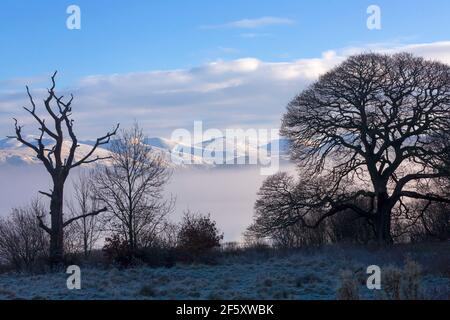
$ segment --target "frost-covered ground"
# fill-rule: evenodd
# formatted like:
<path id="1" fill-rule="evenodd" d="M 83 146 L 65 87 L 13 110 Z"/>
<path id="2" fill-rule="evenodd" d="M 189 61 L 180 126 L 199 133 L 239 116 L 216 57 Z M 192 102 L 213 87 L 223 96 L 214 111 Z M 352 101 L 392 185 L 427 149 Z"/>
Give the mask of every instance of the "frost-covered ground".
<path id="1" fill-rule="evenodd" d="M 412 249 L 398 248 L 384 251 L 341 247 L 329 247 L 319 250 L 284 253 L 275 253 L 248 252 L 244 255 L 235 255 L 226 257 L 217 265 L 212 266 L 198 265 L 177 265 L 171 268 L 151 268 L 143 266 L 124 270 L 114 269 L 97 269 L 82 267 L 82 289 L 70 291 L 66 287 L 67 274 L 61 273 L 34 275 L 0 274 L 0 299 L 336 299 L 336 291 L 341 284 L 340 275 L 343 270 L 350 270 L 359 284 L 359 296 L 363 299 L 380 299 L 384 293 L 370 291 L 365 287 L 366 276 L 365 272 L 368 265 L 376 264 L 383 268 L 394 264 L 402 269 L 404 260 L 407 256 L 422 266 L 422 274 L 420 282 L 421 296 L 430 299 L 450 299 L 450 269 L 448 256 L 450 245 L 441 245 L 438 250 L 425 246 Z"/>

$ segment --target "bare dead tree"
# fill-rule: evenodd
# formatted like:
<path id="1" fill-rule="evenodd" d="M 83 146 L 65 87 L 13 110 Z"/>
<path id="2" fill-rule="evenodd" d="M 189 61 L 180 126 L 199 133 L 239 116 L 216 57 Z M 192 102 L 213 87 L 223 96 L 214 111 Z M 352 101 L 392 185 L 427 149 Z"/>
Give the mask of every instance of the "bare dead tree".
<path id="1" fill-rule="evenodd" d="M 104 159 L 103 157 L 95 156 L 96 149 L 100 146 L 109 143 L 111 137 L 115 135 L 119 125 L 111 132 L 97 139 L 90 151 L 86 154 L 80 157 L 76 157 L 77 149 L 79 147 L 78 140 L 74 131 L 74 119 L 71 120 L 73 96 L 69 99 L 65 101 L 63 96 L 58 96 L 55 91 L 56 84 L 55 79 L 57 73 L 55 72 L 51 78 L 52 85 L 48 92 L 47 98 L 43 101 L 46 112 L 50 118 L 52 126 L 48 125 L 45 118 L 38 115 L 36 104 L 32 96 L 28 87 L 26 88 L 31 107 L 23 107 L 32 116 L 39 126 L 40 135 L 34 141 L 30 141 L 23 136 L 22 131 L 23 127 L 19 125 L 15 118 L 15 136 L 8 137 L 17 140 L 35 152 L 37 158 L 41 161 L 52 178 L 53 188 L 48 192 L 40 191 L 40 193 L 50 198 L 50 226 L 46 225 L 42 216 L 38 216 L 40 227 L 44 229 L 50 236 L 50 260 L 53 266 L 62 263 L 64 252 L 64 228 L 73 222 L 86 216 L 93 216 L 105 211 L 107 208 L 104 208 L 64 221 L 63 213 L 64 193 L 64 185 L 71 169 L 78 167 L 84 164 L 91 163 Z M 64 157 L 63 149 L 66 133 L 70 139 L 68 155 Z M 44 144 L 44 136 L 49 138 L 54 142 L 51 144 Z"/>
<path id="2" fill-rule="evenodd" d="M 312 228 L 328 217 L 349 209 L 369 219 L 374 225 L 378 243 L 391 243 L 391 217 L 393 209 L 409 199 L 417 199 L 435 202 L 449 203 L 448 198 L 429 192 L 419 192 L 416 186 L 425 181 L 449 176 L 448 161 L 449 143 L 445 136 L 450 132 L 450 67 L 442 63 L 429 61 L 407 54 L 386 55 L 376 54 L 364 54 L 351 57 L 342 64 L 324 75 L 314 84 L 291 101 L 283 118 L 282 134 L 292 140 L 291 156 L 313 181 L 319 177 L 327 177 L 326 193 L 317 194 L 323 207 L 316 215 L 316 222 L 309 224 Z M 297 210 L 291 221 L 301 220 L 311 209 L 308 205 Z M 367 208 L 358 206 L 352 201 L 365 196 L 372 204 Z"/>
<path id="3" fill-rule="evenodd" d="M 119 235 L 128 242 L 131 251 L 141 247 L 145 247 L 150 245 L 164 228 L 165 224 L 165 218 L 170 212 L 173 206 L 173 200 L 163 200 L 162 190 L 172 174 L 163 156 L 153 151 L 151 147 L 143 143 L 146 138 L 137 123 L 130 130 L 123 130 L 118 138 L 111 143 L 112 155 L 110 165 L 99 167 L 95 175 L 96 198 L 105 204 L 111 214 L 109 225 L 112 232 Z"/>
<path id="4" fill-rule="evenodd" d="M 70 218 L 75 218 L 79 216 L 83 218 L 74 220 L 69 227 L 69 233 L 76 244 L 74 246 L 82 249 L 85 259 L 89 256 L 101 236 L 102 231 L 102 222 L 97 215 L 89 215 L 90 212 L 97 212 L 99 208 L 99 204 L 94 195 L 93 182 L 89 174 L 83 170 L 73 182 L 74 193 L 73 196 L 73 201 L 69 202 L 68 206 L 70 213 Z"/>

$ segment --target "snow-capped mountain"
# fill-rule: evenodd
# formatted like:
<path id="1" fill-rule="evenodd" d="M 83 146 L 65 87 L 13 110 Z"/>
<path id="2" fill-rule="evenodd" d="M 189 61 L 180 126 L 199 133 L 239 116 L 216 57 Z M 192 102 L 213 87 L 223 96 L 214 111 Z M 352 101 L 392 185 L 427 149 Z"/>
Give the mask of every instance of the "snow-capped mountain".
<path id="1" fill-rule="evenodd" d="M 15 139 L 4 139 L 0 141 L 0 165 L 4 164 L 17 165 L 26 165 L 41 164 L 40 160 L 36 158 L 36 153 L 31 149 L 23 145 Z M 80 159 L 89 153 L 92 148 L 91 145 L 80 143 L 76 153 L 75 161 Z M 103 148 L 97 148 L 92 157 L 107 157 L 110 153 L 109 151 Z M 62 152 L 63 158 L 67 158 L 71 144 L 70 142 L 66 141 L 63 144 L 63 148 Z M 43 142 L 47 147 L 51 147 L 54 141 L 50 139 L 44 139 Z M 28 137 L 27 140 L 34 144 L 36 140 L 33 137 Z"/>
<path id="2" fill-rule="evenodd" d="M 260 146 L 260 148 L 264 148 L 266 150 L 270 152 L 274 151 L 273 152 L 283 156 L 287 156 L 289 153 L 289 151 L 291 144 L 290 140 L 285 138 L 281 138 L 272 141 L 267 144 Z M 277 144 L 276 148 L 275 144 Z"/>
<path id="3" fill-rule="evenodd" d="M 288 154 L 289 144 L 287 140 L 283 139 L 275 140 L 259 146 L 255 146 L 223 137 L 211 139 L 189 145 L 184 144 L 168 139 L 156 137 L 145 139 L 143 143 L 150 146 L 152 150 L 164 156 L 170 166 L 177 167 L 184 167 L 192 164 L 205 167 L 220 166 L 226 164 L 250 164 L 254 164 L 250 160 L 258 159 L 262 156 L 279 155 L 281 159 L 286 159 Z M 15 165 L 38 164 L 41 162 L 36 158 L 35 152 L 14 139 L 4 139 L 0 141 L 0 165 L 5 164 Z M 87 154 L 95 143 L 95 140 L 85 140 L 80 142 L 77 151 L 77 157 L 80 158 Z M 110 154 L 111 143 L 98 147 L 93 156 L 105 157 Z M 64 142 L 63 155 L 68 155 L 70 146 L 70 142 Z M 52 146 L 52 140 L 48 139 L 43 141 L 46 146 Z M 279 145 L 278 151 L 272 150 L 275 142 Z M 28 141 L 35 141 L 32 137 L 28 137 Z"/>

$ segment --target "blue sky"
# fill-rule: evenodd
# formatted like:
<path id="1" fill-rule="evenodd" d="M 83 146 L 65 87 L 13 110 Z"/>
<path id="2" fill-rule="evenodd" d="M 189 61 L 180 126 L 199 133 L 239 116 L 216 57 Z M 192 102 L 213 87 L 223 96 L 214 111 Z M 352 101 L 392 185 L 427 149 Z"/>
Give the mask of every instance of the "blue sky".
<path id="1" fill-rule="evenodd" d="M 192 67 L 221 58 L 226 60 L 244 57 L 254 57 L 266 61 L 280 61 L 319 56 L 325 50 L 369 43 L 386 42 L 432 42 L 446 39 L 450 28 L 450 2 L 441 0 L 427 1 L 410 0 L 380 1 L 349 0 L 345 1 L 317 0 L 313 1 L 285 0 L 229 0 L 225 1 L 135 0 L 130 1 L 82 0 L 63 1 L 45 0 L 36 1 L 16 0 L 2 0 L 0 7 L 0 39 L 2 46 L 0 53 L 1 79 L 47 73 L 55 68 L 65 73 L 65 79 L 89 75 Z M 252 28 L 225 27 L 211 28 L 202 28 L 202 26 L 222 25 L 244 19 L 257 19 L 263 17 L 274 17 L 292 20 L 293 24 L 276 24 Z M 371 4 L 378 4 L 382 10 L 382 31 L 371 31 L 366 28 L 366 8 Z M 65 28 L 66 9 L 71 3 L 80 6 L 82 13 L 82 30 L 69 30 Z"/>
<path id="2" fill-rule="evenodd" d="M 148 130 L 148 135 L 170 136 L 173 129 L 190 127 L 195 120 L 203 120 L 207 126 L 222 127 L 277 127 L 287 102 L 320 75 L 352 53 L 363 51 L 409 51 L 416 54 L 450 63 L 450 2 L 439 0 L 335 0 L 188 0 L 131 0 L 127 1 L 87 0 L 55 1 L 1 0 L 0 9 L 0 137 L 11 133 L 11 117 L 15 116 L 28 121 L 20 107 L 27 104 L 24 84 L 30 84 L 35 95 L 42 93 L 53 70 L 59 70 L 58 87 L 64 94 L 67 90 L 75 94 L 76 114 L 83 137 L 89 138 L 111 128 L 109 123 L 120 122 L 126 126 L 137 118 Z M 381 8 L 381 30 L 370 30 L 366 27 L 367 7 L 373 3 Z M 81 30 L 66 29 L 67 7 L 74 4 L 81 8 Z"/>

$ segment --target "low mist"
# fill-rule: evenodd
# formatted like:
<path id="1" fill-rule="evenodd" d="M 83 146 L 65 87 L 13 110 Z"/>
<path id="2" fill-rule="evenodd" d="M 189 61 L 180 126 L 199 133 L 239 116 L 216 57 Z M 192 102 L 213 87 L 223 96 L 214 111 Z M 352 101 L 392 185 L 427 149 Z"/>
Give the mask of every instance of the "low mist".
<path id="1" fill-rule="evenodd" d="M 176 199 L 175 207 L 171 217 L 171 221 L 178 222 L 186 209 L 204 214 L 210 213 L 212 218 L 217 221 L 217 225 L 224 234 L 224 241 L 242 241 L 242 233 L 251 224 L 253 215 L 253 207 L 258 189 L 266 177 L 261 175 L 258 167 L 244 167 L 212 168 L 184 168 L 175 170 L 171 179 L 165 190 L 166 197 L 173 195 Z M 0 166 L 0 187 L 2 191 L 0 198 L 0 216 L 6 216 L 13 207 L 26 205 L 37 196 L 46 201 L 46 197 L 38 194 L 39 190 L 48 191 L 51 186 L 50 178 L 43 166 L 34 165 L 30 166 Z M 66 187 L 66 201 L 70 200 L 72 179 L 76 177 L 78 171 L 74 170 L 69 177 Z M 280 170 L 293 170 L 293 166 L 284 165 Z"/>

